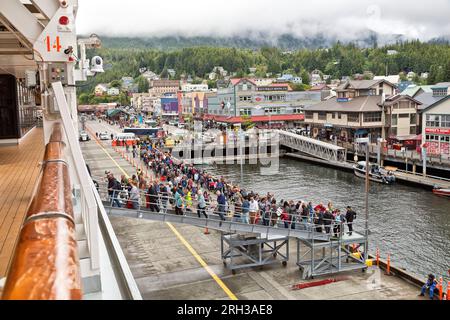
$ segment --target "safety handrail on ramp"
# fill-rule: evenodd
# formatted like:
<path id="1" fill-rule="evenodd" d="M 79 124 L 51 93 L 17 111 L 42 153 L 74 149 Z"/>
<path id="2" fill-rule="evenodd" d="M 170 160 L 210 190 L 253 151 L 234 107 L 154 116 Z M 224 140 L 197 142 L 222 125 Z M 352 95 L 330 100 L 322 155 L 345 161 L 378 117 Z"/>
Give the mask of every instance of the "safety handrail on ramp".
<path id="1" fill-rule="evenodd" d="M 303 240 L 314 241 L 328 242 L 333 240 L 331 234 L 322 233 L 314 231 L 316 225 L 306 225 L 298 223 L 295 229 L 280 227 L 260 225 L 261 224 L 249 224 L 227 220 L 221 221 L 216 215 L 211 215 L 207 218 L 198 218 L 194 212 L 181 215 L 177 215 L 168 210 L 167 213 L 159 212 L 153 212 L 146 208 L 134 209 L 112 207 L 109 201 L 105 201 L 104 206 L 106 211 L 109 215 L 143 219 L 157 221 L 178 223 L 207 228 L 223 232 L 234 233 L 257 233 L 268 236 L 286 236 Z M 360 234 L 357 232 L 353 231 L 354 235 L 351 239 L 341 239 L 342 243 L 355 241 L 355 236 Z M 365 236 L 359 235 L 363 238 Z"/>

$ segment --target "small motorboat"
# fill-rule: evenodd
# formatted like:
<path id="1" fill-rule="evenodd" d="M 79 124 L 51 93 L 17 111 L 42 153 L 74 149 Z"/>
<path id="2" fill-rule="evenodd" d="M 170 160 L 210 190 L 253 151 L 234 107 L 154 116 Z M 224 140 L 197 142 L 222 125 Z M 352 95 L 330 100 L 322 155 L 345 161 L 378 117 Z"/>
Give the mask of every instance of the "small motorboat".
<path id="1" fill-rule="evenodd" d="M 369 180 L 380 183 L 387 184 L 391 184 L 395 182 L 395 176 L 392 171 L 389 171 L 381 167 L 376 164 L 370 163 L 369 166 Z M 353 167 L 355 175 L 361 178 L 365 179 L 366 173 L 366 161 L 361 161 L 354 165 Z"/>
<path id="2" fill-rule="evenodd" d="M 450 189 L 440 188 L 435 188 L 431 191 L 435 194 L 441 196 L 450 197 Z"/>

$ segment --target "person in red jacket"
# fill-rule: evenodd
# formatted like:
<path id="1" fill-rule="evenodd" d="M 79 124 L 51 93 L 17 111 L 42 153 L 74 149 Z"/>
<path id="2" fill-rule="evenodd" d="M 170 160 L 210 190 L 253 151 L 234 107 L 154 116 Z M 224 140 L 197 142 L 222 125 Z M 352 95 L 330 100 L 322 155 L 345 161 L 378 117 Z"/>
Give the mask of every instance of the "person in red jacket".
<path id="1" fill-rule="evenodd" d="M 281 219 L 284 223 L 285 228 L 289 228 L 290 218 L 290 217 L 285 208 L 283 206 L 282 210 Z"/>

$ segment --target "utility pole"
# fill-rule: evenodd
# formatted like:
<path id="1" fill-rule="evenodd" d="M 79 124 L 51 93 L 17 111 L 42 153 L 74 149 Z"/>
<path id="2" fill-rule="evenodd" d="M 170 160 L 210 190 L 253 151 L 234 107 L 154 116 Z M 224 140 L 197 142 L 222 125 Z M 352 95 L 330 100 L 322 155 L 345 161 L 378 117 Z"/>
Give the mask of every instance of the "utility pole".
<path id="1" fill-rule="evenodd" d="M 365 230 L 366 244 L 364 249 L 365 253 L 365 260 L 367 260 L 368 256 L 368 230 L 369 208 L 369 170 L 370 166 L 369 157 L 369 145 L 371 138 L 370 133 L 368 136 L 368 140 L 366 144 L 366 167 L 365 188 Z"/>
<path id="2" fill-rule="evenodd" d="M 427 163 L 427 151 L 426 147 L 422 145 L 421 151 L 422 151 L 423 170 L 423 176 L 426 177 L 426 171 L 427 167 L 426 169 Z"/>
<path id="3" fill-rule="evenodd" d="M 368 223 L 369 217 L 369 169 L 370 171 L 369 152 L 370 146 L 369 146 L 371 139 L 371 135 L 369 134 L 367 138 L 360 138 L 355 141 L 360 145 L 365 144 L 366 148 L 365 153 L 366 151 L 366 158 L 365 187 L 365 245 L 364 250 L 365 260 L 367 260 L 369 252 L 368 247 L 368 243 L 369 227 Z"/>
<path id="4" fill-rule="evenodd" d="M 239 132 L 240 150 L 240 160 L 241 178 L 241 187 L 243 187 L 243 175 L 244 177 L 243 168 L 243 158 L 245 155 L 245 138 L 244 134 L 242 130 L 242 123 L 241 126 L 239 128 Z"/>

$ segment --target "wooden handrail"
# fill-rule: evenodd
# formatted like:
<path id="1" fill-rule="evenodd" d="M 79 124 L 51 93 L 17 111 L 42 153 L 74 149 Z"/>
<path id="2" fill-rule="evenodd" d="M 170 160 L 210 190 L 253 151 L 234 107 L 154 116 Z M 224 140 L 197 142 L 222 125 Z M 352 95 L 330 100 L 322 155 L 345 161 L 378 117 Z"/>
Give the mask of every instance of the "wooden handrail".
<path id="1" fill-rule="evenodd" d="M 45 150 L 44 160 L 38 183 L 24 221 L 9 269 L 2 297 L 7 300 L 35 300 L 39 299 L 48 300 L 59 300 L 78 299 L 82 298 L 80 271 L 76 239 L 71 187 L 68 166 L 64 159 L 64 145 L 61 126 L 58 122 L 52 129 L 52 134 Z"/>

